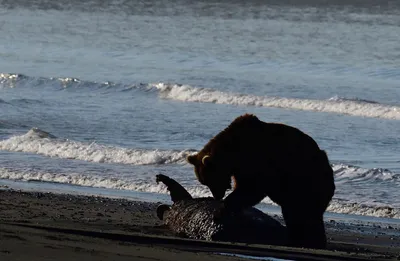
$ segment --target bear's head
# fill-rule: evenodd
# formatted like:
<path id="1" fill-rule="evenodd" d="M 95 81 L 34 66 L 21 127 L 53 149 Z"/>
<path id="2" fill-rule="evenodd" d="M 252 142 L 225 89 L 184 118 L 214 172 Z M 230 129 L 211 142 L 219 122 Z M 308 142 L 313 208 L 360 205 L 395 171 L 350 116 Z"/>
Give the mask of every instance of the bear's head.
<path id="1" fill-rule="evenodd" d="M 210 190 L 212 194 L 215 199 L 220 200 L 225 196 L 226 190 L 231 189 L 231 176 L 228 169 L 224 168 L 224 164 L 215 157 L 201 152 L 194 155 L 187 156 L 187 161 L 194 166 L 194 170 L 197 178 L 201 184 L 206 185 Z"/>

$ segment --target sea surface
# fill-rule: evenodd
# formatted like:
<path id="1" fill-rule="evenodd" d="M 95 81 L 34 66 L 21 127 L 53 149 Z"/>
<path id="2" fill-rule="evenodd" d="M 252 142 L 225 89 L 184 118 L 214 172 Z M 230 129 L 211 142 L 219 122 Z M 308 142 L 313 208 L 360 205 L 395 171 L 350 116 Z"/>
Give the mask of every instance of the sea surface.
<path id="1" fill-rule="evenodd" d="M 161 173 L 174 178 L 183 185 L 195 196 L 207 196 L 211 193 L 195 179 L 193 169 L 185 160 L 186 156 L 200 150 L 207 142 L 239 115 L 251 112 L 264 121 L 290 124 L 311 135 L 328 154 L 335 172 L 336 192 L 328 212 L 400 219 L 400 1 L 324 1 L 310 0 L 250 1 L 129 0 L 90 1 L 64 0 L 0 0 L 0 181 L 50 184 L 54 188 L 72 185 L 84 189 L 114 189 L 128 193 L 147 192 L 152 195 L 168 193 L 163 185 L 155 183 L 155 175 Z M 273 204 L 267 197 L 261 204 Z"/>

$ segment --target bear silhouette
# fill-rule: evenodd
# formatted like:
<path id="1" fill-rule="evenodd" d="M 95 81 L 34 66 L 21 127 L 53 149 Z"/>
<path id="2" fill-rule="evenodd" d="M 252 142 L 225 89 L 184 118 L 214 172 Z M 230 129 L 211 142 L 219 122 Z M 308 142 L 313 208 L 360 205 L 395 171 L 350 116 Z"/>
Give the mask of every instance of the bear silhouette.
<path id="1" fill-rule="evenodd" d="M 281 207 L 283 217 L 286 225 L 291 246 L 314 248 L 326 248 L 327 243 L 323 215 L 335 192 L 333 172 L 325 151 L 320 149 L 315 140 L 297 128 L 278 123 L 269 123 L 261 121 L 254 115 L 246 114 L 236 118 L 230 125 L 215 136 L 196 154 L 188 156 L 187 161 L 194 166 L 194 171 L 199 182 L 204 185 L 208 186 L 214 198 L 218 200 L 223 199 L 227 190 L 231 188 L 232 179 L 234 184 L 233 190 L 223 201 L 220 216 L 225 212 L 232 212 L 256 205 L 267 196 Z"/>

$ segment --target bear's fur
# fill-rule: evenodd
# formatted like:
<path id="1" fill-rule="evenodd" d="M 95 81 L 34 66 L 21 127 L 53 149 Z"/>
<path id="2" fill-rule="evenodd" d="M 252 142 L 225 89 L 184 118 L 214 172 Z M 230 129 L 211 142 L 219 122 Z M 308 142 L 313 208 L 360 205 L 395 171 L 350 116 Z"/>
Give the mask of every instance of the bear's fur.
<path id="1" fill-rule="evenodd" d="M 193 165 L 198 180 L 204 185 L 208 186 L 216 199 L 222 199 L 231 185 L 232 177 L 234 182 L 234 189 L 224 200 L 224 208 L 227 212 L 256 205 L 267 196 L 281 207 L 284 220 L 289 232 L 289 238 L 293 246 L 317 248 L 326 248 L 326 238 L 323 220 L 323 215 L 334 194 L 335 188 L 333 172 L 326 154 L 311 137 L 296 128 L 283 124 L 262 122 L 254 115 L 246 114 L 237 118 L 226 128 L 209 141 L 199 153 L 187 157 L 187 161 Z"/>

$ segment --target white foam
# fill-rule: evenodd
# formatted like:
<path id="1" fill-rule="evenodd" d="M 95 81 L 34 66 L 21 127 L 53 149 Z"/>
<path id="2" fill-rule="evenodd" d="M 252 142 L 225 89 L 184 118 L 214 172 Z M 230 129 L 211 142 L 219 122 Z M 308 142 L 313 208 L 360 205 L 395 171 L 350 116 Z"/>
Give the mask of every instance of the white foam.
<path id="1" fill-rule="evenodd" d="M 332 200 L 327 210 L 327 211 L 337 213 L 346 214 L 350 214 L 368 216 L 372 216 L 385 218 L 389 218 L 400 219 L 400 209 L 385 205 L 381 204 L 375 204 L 371 203 L 367 204 L 353 202 L 343 202 L 339 200 Z"/>
<path id="2" fill-rule="evenodd" d="M 25 78 L 26 78 L 26 76 L 17 74 L 9 73 L 0 73 L 0 88 L 15 88 L 17 85 L 18 80 Z"/>
<path id="3" fill-rule="evenodd" d="M 333 199 L 330 203 L 327 210 L 328 212 L 344 214 L 351 214 L 356 215 L 371 216 L 385 218 L 389 218 L 400 219 L 400 208 L 393 207 L 388 205 L 371 202 L 365 203 L 349 202 L 345 202 L 339 199 Z M 265 204 L 277 206 L 277 204 L 273 202 L 267 197 L 260 202 Z M 305 201 L 304 204 L 308 204 Z"/>
<path id="4" fill-rule="evenodd" d="M 241 106 L 252 106 L 269 107 L 309 111 L 324 112 L 328 112 L 356 116 L 400 120 L 400 107 L 380 104 L 341 99 L 320 100 L 304 99 L 277 97 L 259 96 L 233 93 L 223 92 L 216 90 L 205 88 L 198 88 L 187 85 L 168 84 L 162 83 L 150 84 L 148 88 L 156 88 L 162 98 L 170 99 L 188 102 L 199 102 L 206 103 L 227 104 Z"/>
<path id="5" fill-rule="evenodd" d="M 155 179 L 152 183 L 147 180 L 133 180 L 125 178 L 119 178 L 111 176 L 101 176 L 87 175 L 79 173 L 55 173 L 27 170 L 18 170 L 18 171 L 2 168 L 0 168 L 0 178 L 3 179 L 15 180 L 30 181 L 50 182 L 68 184 L 91 187 L 103 188 L 118 189 L 149 192 L 158 193 L 167 193 L 166 188 L 161 184 L 156 184 Z"/>
<path id="6" fill-rule="evenodd" d="M 356 215 L 371 216 L 385 218 L 391 218 L 400 219 L 400 209 L 398 208 L 389 206 L 384 204 L 370 203 L 370 205 L 366 203 L 347 202 L 343 202 L 342 200 L 337 199 L 333 199 L 330 203 L 327 210 L 328 212 L 344 214 L 351 214 Z M 268 205 L 279 206 L 272 201 L 267 197 L 260 202 Z M 307 204 L 306 202 L 303 204 Z"/>
<path id="7" fill-rule="evenodd" d="M 0 83 L 5 83 L 11 80 L 14 80 L 18 78 L 18 74 L 2 73 L 0 73 Z"/>
<path id="8" fill-rule="evenodd" d="M 0 150 L 34 153 L 51 157 L 55 157 L 67 159 L 74 159 L 100 163 L 114 163 L 138 165 L 159 164 L 164 164 L 184 162 L 185 159 L 191 152 L 184 150 L 180 151 L 168 150 L 155 150 L 133 149 L 100 145 L 94 142 L 90 143 L 86 143 L 68 140 L 57 139 L 52 135 L 35 127 L 25 134 L 20 136 L 15 136 L 0 142 Z"/>
<path id="9" fill-rule="evenodd" d="M 343 164 L 332 164 L 332 168 L 334 172 L 336 182 L 339 183 L 346 182 L 350 180 L 355 181 L 383 181 L 396 182 L 400 184 L 400 174 L 394 173 L 387 169 L 377 168 L 367 169 L 356 166 L 352 166 Z"/>
<path id="10" fill-rule="evenodd" d="M 135 176 L 129 177 L 120 177 L 104 174 L 101 176 L 87 175 L 79 173 L 55 173 L 31 170 L 15 170 L 4 168 L 0 168 L 0 179 L 4 179 L 26 181 L 50 182 L 91 187 L 126 190 L 135 191 L 155 193 L 168 194 L 166 186 L 161 183 L 157 184 L 155 177 L 151 180 L 145 179 L 135 178 Z M 208 197 L 212 196 L 208 189 L 204 186 L 184 186 L 193 197 Z"/>
<path id="11" fill-rule="evenodd" d="M 348 99 L 336 96 L 325 100 L 308 99 L 262 96 L 225 92 L 207 88 L 198 88 L 188 85 L 184 85 L 160 83 L 149 84 L 148 88 L 157 90 L 162 98 L 190 102 L 225 104 L 240 106 L 249 106 L 268 107 L 319 112 L 327 112 L 354 116 L 400 120 L 400 106 L 380 104 L 379 103 L 358 98 Z M 18 74 L 0 73 L 0 88 L 13 88 L 17 86 L 17 83 L 21 85 L 34 85 L 44 81 L 49 81 L 66 88 L 72 86 L 87 86 L 108 87 L 116 84 L 108 82 L 99 83 L 84 81 L 74 78 L 36 78 Z M 136 88 L 142 88 L 139 86 L 128 86 L 120 85 L 127 89 Z"/>

